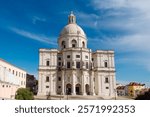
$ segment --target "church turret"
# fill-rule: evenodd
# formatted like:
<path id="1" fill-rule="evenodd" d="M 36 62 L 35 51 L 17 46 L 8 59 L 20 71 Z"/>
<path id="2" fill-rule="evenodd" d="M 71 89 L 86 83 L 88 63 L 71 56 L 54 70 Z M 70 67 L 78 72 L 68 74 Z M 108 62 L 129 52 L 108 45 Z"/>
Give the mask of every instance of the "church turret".
<path id="1" fill-rule="evenodd" d="M 71 13 L 68 17 L 68 24 L 75 24 L 76 22 L 76 17 L 73 13 L 72 11 Z"/>

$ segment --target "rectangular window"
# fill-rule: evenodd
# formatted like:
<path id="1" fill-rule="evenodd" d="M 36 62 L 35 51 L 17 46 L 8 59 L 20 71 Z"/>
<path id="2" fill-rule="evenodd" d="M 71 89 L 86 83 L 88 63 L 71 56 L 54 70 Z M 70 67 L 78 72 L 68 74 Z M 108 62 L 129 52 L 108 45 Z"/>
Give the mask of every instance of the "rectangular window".
<path id="1" fill-rule="evenodd" d="M 88 59 L 88 56 L 85 56 L 86 59 Z"/>
<path id="2" fill-rule="evenodd" d="M 88 69 L 88 62 L 86 62 L 86 69 Z"/>
<path id="3" fill-rule="evenodd" d="M 16 77 L 18 73 L 16 70 Z"/>
<path id="4" fill-rule="evenodd" d="M 106 89 L 109 89 L 109 87 L 106 87 Z"/>
<path id="5" fill-rule="evenodd" d="M 58 81 L 61 81 L 61 77 L 58 77 Z"/>
<path id="6" fill-rule="evenodd" d="M 105 78 L 105 83 L 109 83 L 109 82 L 108 78 Z"/>
<path id="7" fill-rule="evenodd" d="M 75 48 L 75 44 L 72 44 L 72 47 Z"/>
<path id="8" fill-rule="evenodd" d="M 61 62 L 58 62 L 58 66 L 61 66 Z"/>
<path id="9" fill-rule="evenodd" d="M 49 88 L 49 86 L 46 86 L 46 88 Z"/>
<path id="10" fill-rule="evenodd" d="M 70 66 L 70 62 L 67 62 L 67 68 L 68 68 L 72 67 Z"/>
<path id="11" fill-rule="evenodd" d="M 108 62 L 106 60 L 104 63 L 105 68 L 106 67 L 108 67 Z"/>
<path id="12" fill-rule="evenodd" d="M 92 61 L 94 61 L 94 58 L 92 58 Z"/>
<path id="13" fill-rule="evenodd" d="M 70 55 L 67 55 L 67 58 L 70 58 Z"/>
<path id="14" fill-rule="evenodd" d="M 49 61 L 46 61 L 46 66 L 49 66 Z"/>
<path id="15" fill-rule="evenodd" d="M 59 90 L 61 87 L 62 86 L 58 86 Z"/>
<path id="16" fill-rule="evenodd" d="M 76 62 L 76 68 L 80 68 L 80 62 Z"/>
<path id="17" fill-rule="evenodd" d="M 76 58 L 80 58 L 80 55 L 76 55 Z"/>
<path id="18" fill-rule="evenodd" d="M 58 60 L 61 60 L 61 57 L 58 57 Z"/>
<path id="19" fill-rule="evenodd" d="M 46 82 L 49 82 L 49 77 L 47 75 L 46 80 Z"/>

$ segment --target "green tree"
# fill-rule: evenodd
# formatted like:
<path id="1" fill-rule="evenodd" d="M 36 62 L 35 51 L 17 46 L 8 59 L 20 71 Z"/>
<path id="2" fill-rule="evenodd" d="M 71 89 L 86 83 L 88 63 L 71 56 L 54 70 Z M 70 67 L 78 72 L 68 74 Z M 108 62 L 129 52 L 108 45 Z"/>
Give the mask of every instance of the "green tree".
<path id="1" fill-rule="evenodd" d="M 150 100 L 150 90 L 141 95 L 139 95 L 134 99 L 137 100 Z"/>
<path id="2" fill-rule="evenodd" d="M 33 94 L 29 89 L 25 88 L 19 88 L 16 93 L 15 98 L 15 99 L 20 100 L 33 100 L 34 99 L 34 95 Z"/>

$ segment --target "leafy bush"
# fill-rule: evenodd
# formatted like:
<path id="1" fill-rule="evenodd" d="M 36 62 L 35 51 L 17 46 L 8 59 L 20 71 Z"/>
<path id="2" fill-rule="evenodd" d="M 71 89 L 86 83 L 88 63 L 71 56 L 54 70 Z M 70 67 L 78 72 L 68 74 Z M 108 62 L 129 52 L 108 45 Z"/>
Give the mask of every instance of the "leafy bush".
<path id="1" fill-rule="evenodd" d="M 19 88 L 16 93 L 15 98 L 15 99 L 20 100 L 33 100 L 34 98 L 33 94 L 29 89 L 23 88 Z"/>
<path id="2" fill-rule="evenodd" d="M 139 95 L 134 99 L 137 100 L 150 100 L 150 90 L 141 95 Z"/>

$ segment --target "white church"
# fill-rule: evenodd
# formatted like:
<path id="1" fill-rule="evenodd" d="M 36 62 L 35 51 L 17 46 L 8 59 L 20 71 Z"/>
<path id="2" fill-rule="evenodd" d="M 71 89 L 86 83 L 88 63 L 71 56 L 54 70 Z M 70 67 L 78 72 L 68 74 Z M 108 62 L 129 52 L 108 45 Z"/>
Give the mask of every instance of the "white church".
<path id="1" fill-rule="evenodd" d="M 62 30 L 58 38 L 58 41 L 59 49 L 39 49 L 39 80 L 38 95 L 41 96 L 45 96 L 49 94 L 54 95 L 96 95 L 105 98 L 105 97 L 110 98 L 111 98 L 115 97 L 116 93 L 115 94 L 116 84 L 115 68 L 114 57 L 114 51 L 112 50 L 97 50 L 93 53 L 91 49 L 87 48 L 87 38 L 85 33 L 81 27 L 76 23 L 76 17 L 72 12 L 68 17 L 68 23 Z"/>

